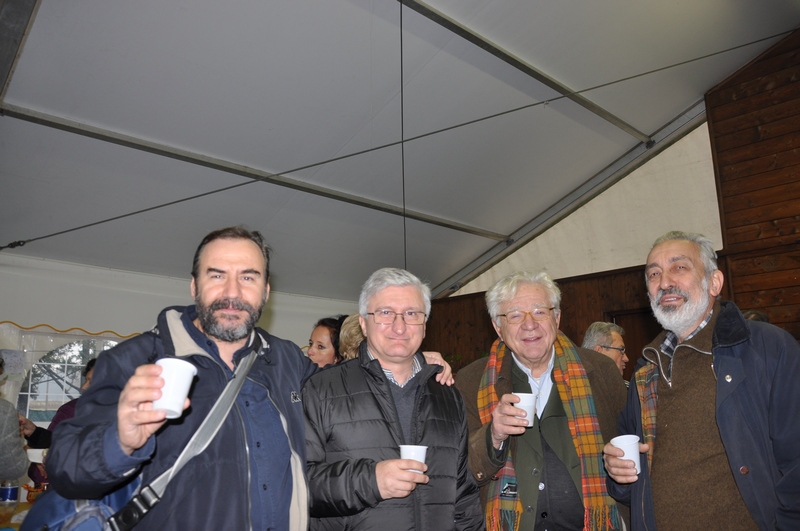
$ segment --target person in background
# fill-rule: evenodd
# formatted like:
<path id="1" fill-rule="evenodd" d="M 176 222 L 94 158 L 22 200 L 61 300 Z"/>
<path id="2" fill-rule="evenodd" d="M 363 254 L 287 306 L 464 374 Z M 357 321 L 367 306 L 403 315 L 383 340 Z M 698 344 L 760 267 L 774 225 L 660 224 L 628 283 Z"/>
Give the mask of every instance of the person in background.
<path id="1" fill-rule="evenodd" d="M 47 429 L 36 426 L 32 421 L 20 414 L 19 419 L 22 432 L 26 439 L 28 446 L 32 448 L 50 448 L 52 441 L 52 436 L 56 426 L 64 420 L 74 417 L 78 398 L 75 398 L 60 406 L 50 423 Z M 46 467 L 41 463 L 31 463 L 28 472 L 29 477 L 37 487 L 47 481 Z M 94 366 L 96 362 L 96 358 L 88 361 L 83 371 L 84 380 L 79 389 L 81 394 L 89 387 L 92 381 Z"/>
<path id="2" fill-rule="evenodd" d="M 307 356 L 320 367 L 331 365 L 338 363 L 343 359 L 339 351 L 340 337 L 340 329 L 347 315 L 338 315 L 340 316 L 322 318 L 316 323 L 309 339 L 309 343 L 307 351 Z"/>
<path id="3" fill-rule="evenodd" d="M 359 321 L 359 313 L 354 313 L 346 318 L 342 324 L 339 334 L 339 342 L 340 354 L 344 360 L 353 359 L 357 357 L 360 344 L 365 339 Z"/>
<path id="4" fill-rule="evenodd" d="M 0 398 L 0 479 L 16 479 L 24 475 L 29 465 L 28 459 L 23 446 L 23 442 L 20 432 L 16 408 L 9 402 Z"/>
<path id="5" fill-rule="evenodd" d="M 724 275 L 718 268 L 713 243 L 705 236 L 675 231 L 657 238 L 648 255 L 644 273 L 653 314 L 665 330 L 643 350 L 630 387 L 627 406 L 619 418 L 619 433 L 640 436 L 641 470 L 637 477 L 632 461 L 621 459 L 622 451 L 608 444 L 604 449 L 610 494 L 632 508 L 632 530 L 714 529 L 737 530 L 800 529 L 800 345 L 788 332 L 767 323 L 746 320 L 733 302 L 717 300 L 723 288 Z"/>
<path id="6" fill-rule="evenodd" d="M 533 529 L 592 530 L 622 529 L 623 521 L 616 503 L 606 492 L 602 453 L 604 442 L 616 435 L 615 422 L 625 403 L 625 387 L 619 384 L 619 370 L 609 358 L 592 350 L 577 348 L 559 329 L 561 292 L 547 273 L 518 272 L 501 279 L 486 292 L 487 307 L 498 336 L 488 358 L 479 359 L 458 372 L 456 384 L 466 401 L 470 431 L 470 467 L 481 488 L 481 498 L 489 531 L 513 531 Z M 535 394 L 535 414 L 528 419 L 524 410 L 516 407 L 520 399 L 514 392 Z"/>
<path id="7" fill-rule="evenodd" d="M 479 491 L 467 467 L 468 432 L 463 400 L 455 388 L 440 385 L 434 378 L 441 368 L 426 363 L 420 349 L 430 308 L 430 289 L 406 270 L 386 268 L 374 272 L 363 286 L 359 301 L 360 324 L 366 340 L 360 344 L 359 358 L 327 368 L 311 377 L 303 388 L 303 406 L 305 410 L 311 521 L 311 530 L 367 529 L 387 531 L 400 530 L 484 530 L 484 524 L 479 505 Z M 428 446 L 425 462 L 400 458 L 400 444 Z"/>
<path id="8" fill-rule="evenodd" d="M 60 406 L 50 423 L 47 429 L 37 426 L 27 418 L 20 414 L 19 421 L 23 434 L 27 441 L 28 446 L 32 448 L 49 448 L 51 445 L 53 429 L 62 421 L 74 417 L 78 398 L 75 398 Z M 81 394 L 91 385 L 96 358 L 88 361 L 83 371 L 84 380 L 79 390 Z M 31 476 L 31 479 L 36 479 Z"/>
<path id="9" fill-rule="evenodd" d="M 622 376 L 629 360 L 627 356 L 624 342 L 622 338 L 624 334 L 624 329 L 617 324 L 605 322 L 594 322 L 588 328 L 584 336 L 582 348 L 594 350 L 609 357 L 617 366 Z M 625 381 L 626 388 L 630 383 Z"/>

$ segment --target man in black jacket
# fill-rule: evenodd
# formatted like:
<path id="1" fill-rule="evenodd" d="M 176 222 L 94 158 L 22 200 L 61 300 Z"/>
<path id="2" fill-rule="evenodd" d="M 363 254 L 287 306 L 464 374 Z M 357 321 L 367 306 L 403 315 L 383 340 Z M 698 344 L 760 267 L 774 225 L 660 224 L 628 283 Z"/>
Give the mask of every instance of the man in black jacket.
<path id="1" fill-rule="evenodd" d="M 360 324 L 366 338 L 360 347 L 359 357 L 327 369 L 310 378 L 303 390 L 303 403 L 306 416 L 307 451 L 312 530 L 335 529 L 382 530 L 484 530 L 484 519 L 480 509 L 479 492 L 467 465 L 468 430 L 463 400 L 455 388 L 439 385 L 435 380 L 438 366 L 427 365 L 419 349 L 425 334 L 425 323 L 430 311 L 430 290 L 418 278 L 404 270 L 386 268 L 375 272 L 364 285 L 359 302 Z M 400 458 L 400 444 L 427 446 L 426 462 Z"/>

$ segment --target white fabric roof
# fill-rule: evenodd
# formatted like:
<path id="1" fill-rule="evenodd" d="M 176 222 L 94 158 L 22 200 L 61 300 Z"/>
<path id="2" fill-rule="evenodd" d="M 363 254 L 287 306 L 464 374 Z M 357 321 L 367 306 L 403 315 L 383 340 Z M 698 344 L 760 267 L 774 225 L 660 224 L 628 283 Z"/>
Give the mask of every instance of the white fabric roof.
<path id="1" fill-rule="evenodd" d="M 367 275 L 381 266 L 405 267 L 431 283 L 436 294 L 450 293 L 538 235 L 703 121 L 703 94 L 799 25 L 800 0 L 709 0 L 702 2 L 571 2 L 438 0 L 426 4 L 405 0 L 283 0 L 214 2 L 206 0 L 144 0 L 132 2 L 42 0 L 37 10 L 35 0 L 17 0 L 0 3 L 0 79 L 5 87 L 0 99 L 1 252 L 185 279 L 195 246 L 207 231 L 239 223 L 262 231 L 274 249 L 273 288 L 278 291 L 353 301 Z"/>

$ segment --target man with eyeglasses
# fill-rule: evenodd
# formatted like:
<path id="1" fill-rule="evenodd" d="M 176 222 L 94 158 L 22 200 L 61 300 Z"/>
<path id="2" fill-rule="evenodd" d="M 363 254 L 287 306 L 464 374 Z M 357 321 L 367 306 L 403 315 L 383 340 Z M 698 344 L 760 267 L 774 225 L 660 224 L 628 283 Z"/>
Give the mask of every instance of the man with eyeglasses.
<path id="1" fill-rule="evenodd" d="M 627 356 L 624 342 L 622 338 L 624 334 L 624 329 L 617 324 L 605 322 L 594 322 L 588 327 L 581 347 L 594 350 L 609 357 L 617 366 L 622 375 L 629 360 Z M 629 381 L 625 381 L 626 388 L 629 384 Z"/>
<path id="2" fill-rule="evenodd" d="M 618 384 L 619 373 L 611 359 L 595 351 L 576 347 L 558 328 L 561 317 L 559 289 L 547 273 L 517 272 L 498 281 L 486 293 L 487 308 L 498 336 L 488 357 L 474 362 L 457 373 L 456 384 L 466 402 L 470 434 L 469 465 L 481 489 L 481 498 L 489 530 L 555 529 L 567 530 L 623 529 L 618 505 L 606 493 L 602 454 L 603 444 L 616 434 L 616 418 L 625 403 L 625 388 Z M 535 406 L 534 414 L 529 419 L 519 406 L 520 397 L 513 393 L 532 393 Z"/>
<path id="3" fill-rule="evenodd" d="M 431 305 L 429 288 L 411 273 L 400 269 L 387 268 L 376 271 L 364 284 L 359 301 L 359 322 L 366 339 L 361 344 L 358 357 L 321 371 L 308 380 L 303 391 L 306 426 L 311 530 L 367 529 L 394 530 L 484 530 L 483 515 L 478 504 L 479 492 L 467 466 L 468 433 L 466 413 L 462 397 L 455 388 L 441 385 L 434 379 L 440 367 L 427 364 L 420 350 Z M 400 445 L 427 446 L 425 461 L 400 458 Z"/>

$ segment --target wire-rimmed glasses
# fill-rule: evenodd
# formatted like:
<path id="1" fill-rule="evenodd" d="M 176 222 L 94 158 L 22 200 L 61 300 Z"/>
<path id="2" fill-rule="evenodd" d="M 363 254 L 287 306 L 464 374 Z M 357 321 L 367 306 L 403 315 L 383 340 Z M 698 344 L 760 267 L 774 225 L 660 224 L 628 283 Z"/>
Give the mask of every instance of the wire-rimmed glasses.
<path id="1" fill-rule="evenodd" d="M 625 347 L 616 347 L 604 345 L 600 345 L 602 349 L 603 348 L 606 349 L 616 350 L 625 355 L 626 349 Z"/>
<path id="2" fill-rule="evenodd" d="M 423 312 L 413 310 L 409 310 L 401 312 L 393 312 L 395 311 L 381 309 L 374 312 L 368 312 L 367 315 L 371 315 L 375 324 L 383 325 L 392 324 L 394 323 L 397 316 L 401 316 L 402 320 L 408 325 L 421 325 L 425 323 L 426 314 Z"/>
<path id="3" fill-rule="evenodd" d="M 504 314 L 499 314 L 498 317 L 505 317 L 509 324 L 517 324 L 521 323 L 525 320 L 527 315 L 530 315 L 534 321 L 546 321 L 550 316 L 550 312 L 556 308 L 554 307 L 538 307 L 529 312 L 518 310 L 511 311 Z"/>

